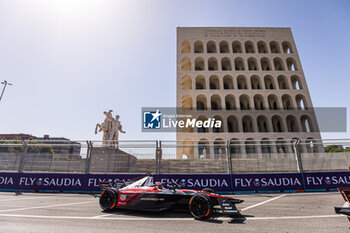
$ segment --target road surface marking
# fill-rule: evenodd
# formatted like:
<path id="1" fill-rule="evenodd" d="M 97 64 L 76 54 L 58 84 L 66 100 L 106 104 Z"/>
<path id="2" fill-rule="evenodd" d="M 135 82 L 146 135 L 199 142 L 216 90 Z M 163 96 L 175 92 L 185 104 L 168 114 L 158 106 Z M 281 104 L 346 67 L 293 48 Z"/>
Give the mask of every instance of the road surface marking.
<path id="1" fill-rule="evenodd" d="M 5 212 L 14 211 L 27 210 L 32 209 L 49 208 L 53 207 L 68 206 L 73 205 L 86 204 L 91 203 L 96 201 L 86 201 L 84 202 L 67 203 L 61 204 L 52 205 L 38 206 L 32 207 L 18 208 L 14 209 L 0 210 L 0 213 Z"/>
<path id="2" fill-rule="evenodd" d="M 245 208 L 241 209 L 241 212 L 255 207 L 262 205 L 275 200 L 285 196 L 287 195 L 285 194 L 278 196 L 267 200 L 253 205 L 249 206 Z"/>
<path id="3" fill-rule="evenodd" d="M 63 216 L 29 215 L 7 214 L 0 214 L 1 217 L 7 217 L 28 218 L 51 219 L 70 219 L 93 220 L 112 220 L 135 221 L 194 221 L 194 219 L 192 218 L 171 218 L 163 217 L 165 218 L 139 217 L 110 217 L 106 218 L 104 217 L 96 218 L 96 216 L 92 217 L 74 216 Z M 343 217 L 347 217 L 343 215 L 315 215 L 313 216 L 292 216 L 270 217 L 247 217 L 246 220 L 275 220 L 296 219 L 303 219 L 326 218 L 332 218 Z M 224 217 L 220 218 L 216 218 L 219 220 L 232 220 L 232 218 Z"/>

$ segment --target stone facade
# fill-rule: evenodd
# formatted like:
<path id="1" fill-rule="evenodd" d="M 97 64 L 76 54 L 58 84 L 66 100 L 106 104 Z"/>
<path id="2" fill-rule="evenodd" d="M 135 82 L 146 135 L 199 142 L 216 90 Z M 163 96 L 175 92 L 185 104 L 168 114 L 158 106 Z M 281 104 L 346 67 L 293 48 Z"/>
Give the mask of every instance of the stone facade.
<path id="1" fill-rule="evenodd" d="M 321 138 L 309 91 L 295 43 L 290 28 L 260 28 L 222 27 L 213 28 L 197 27 L 177 27 L 177 101 L 178 114 L 191 114 L 192 118 L 203 119 L 213 118 L 221 120 L 223 124 L 221 129 L 210 130 L 192 128 L 178 129 L 177 134 L 177 140 L 194 146 L 194 149 L 179 148 L 177 152 L 177 158 L 199 158 L 205 148 L 205 158 L 215 158 L 217 153 L 221 153 L 225 146 L 223 140 L 241 144 L 231 150 L 240 156 L 245 157 L 250 154 L 273 153 L 287 153 L 292 152 L 291 142 L 296 138 L 308 144 L 302 148 L 307 152 L 314 152 L 323 148 L 314 147 L 312 143 Z"/>

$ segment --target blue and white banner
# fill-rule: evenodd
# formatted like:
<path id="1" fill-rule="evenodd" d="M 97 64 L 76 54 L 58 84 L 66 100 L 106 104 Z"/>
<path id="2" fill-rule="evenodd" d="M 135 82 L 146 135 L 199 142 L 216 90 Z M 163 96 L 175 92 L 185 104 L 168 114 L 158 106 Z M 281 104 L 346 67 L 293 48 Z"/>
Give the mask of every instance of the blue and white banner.
<path id="1" fill-rule="evenodd" d="M 333 189 L 333 188 L 350 186 L 350 172 L 317 172 L 313 173 L 280 173 L 258 174 L 166 174 L 154 175 L 155 181 L 166 182 L 171 181 L 180 184 L 183 188 L 200 190 L 204 188 L 211 188 L 217 191 L 225 192 L 248 191 L 264 191 L 318 189 Z M 52 173 L 8 173 L 4 172 L 0 174 L 0 189 L 15 190 L 47 190 L 70 191 L 84 191 L 86 192 L 99 191 L 99 181 L 108 181 L 112 183 L 119 180 L 125 180 L 138 177 L 143 177 L 145 174 L 86 174 Z"/>

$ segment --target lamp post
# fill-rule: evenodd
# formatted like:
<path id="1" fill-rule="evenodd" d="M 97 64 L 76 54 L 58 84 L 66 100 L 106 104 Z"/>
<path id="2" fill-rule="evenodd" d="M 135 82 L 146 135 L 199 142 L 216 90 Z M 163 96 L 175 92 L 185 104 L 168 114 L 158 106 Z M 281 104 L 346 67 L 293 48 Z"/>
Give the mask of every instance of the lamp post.
<path id="1" fill-rule="evenodd" d="M 14 85 L 10 83 L 5 80 L 2 82 L 0 83 L 5 85 L 4 86 L 0 97 L 0 102 L 2 98 L 7 85 Z"/>

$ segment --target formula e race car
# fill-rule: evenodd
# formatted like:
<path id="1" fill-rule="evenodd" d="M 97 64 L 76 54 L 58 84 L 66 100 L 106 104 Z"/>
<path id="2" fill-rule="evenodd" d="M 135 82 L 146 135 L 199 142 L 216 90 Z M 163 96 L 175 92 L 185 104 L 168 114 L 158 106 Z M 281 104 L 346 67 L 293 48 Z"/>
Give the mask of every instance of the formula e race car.
<path id="1" fill-rule="evenodd" d="M 347 215 L 348 217 L 349 222 L 350 220 L 350 189 L 349 187 L 347 188 L 338 188 L 338 190 L 342 196 L 345 201 L 344 205 L 341 207 L 334 207 L 335 209 L 335 213 L 340 214 Z"/>
<path id="2" fill-rule="evenodd" d="M 154 183 L 151 175 L 145 177 L 125 182 L 121 181 L 113 185 L 108 182 L 100 182 L 100 188 L 102 192 L 100 195 L 99 203 L 101 208 L 105 211 L 115 209 L 123 209 L 158 212 L 166 210 L 185 211 L 189 211 L 195 219 L 201 220 L 211 217 L 214 211 L 214 206 L 219 205 L 222 214 L 229 216 L 239 221 L 244 221 L 244 218 L 237 209 L 235 205 L 243 202 L 243 200 L 236 199 L 216 194 L 212 189 L 204 189 L 201 191 L 182 189 L 176 182 L 170 182 L 162 183 L 158 182 Z"/>

